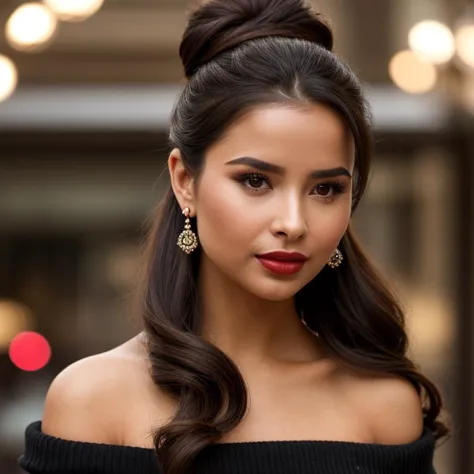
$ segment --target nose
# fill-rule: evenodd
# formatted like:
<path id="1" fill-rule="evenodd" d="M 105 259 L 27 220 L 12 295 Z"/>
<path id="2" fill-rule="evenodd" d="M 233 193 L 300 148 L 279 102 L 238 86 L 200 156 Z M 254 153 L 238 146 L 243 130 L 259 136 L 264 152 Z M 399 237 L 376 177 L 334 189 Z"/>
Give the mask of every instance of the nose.
<path id="1" fill-rule="evenodd" d="M 289 240 L 297 240 L 303 237 L 307 232 L 307 225 L 302 204 L 298 198 L 295 196 L 287 199 L 284 203 L 279 203 L 277 211 L 271 225 L 271 231 L 274 236 L 285 237 Z"/>

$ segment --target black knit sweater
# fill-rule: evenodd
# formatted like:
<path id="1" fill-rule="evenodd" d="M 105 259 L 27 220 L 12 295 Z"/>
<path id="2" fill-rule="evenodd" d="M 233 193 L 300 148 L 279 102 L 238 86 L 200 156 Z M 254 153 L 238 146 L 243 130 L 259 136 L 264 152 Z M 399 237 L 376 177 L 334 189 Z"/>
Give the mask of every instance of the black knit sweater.
<path id="1" fill-rule="evenodd" d="M 422 437 L 413 443 L 401 445 L 384 445 L 326 441 L 275 441 L 216 444 L 205 448 L 194 463 L 193 474 L 436 474 L 433 468 L 434 436 L 426 429 Z M 20 460 L 20 464 L 23 469 L 32 474 L 159 474 L 154 451 L 150 449 L 68 441 L 46 435 L 41 432 L 41 422 L 35 422 L 26 429 L 26 449 Z"/>

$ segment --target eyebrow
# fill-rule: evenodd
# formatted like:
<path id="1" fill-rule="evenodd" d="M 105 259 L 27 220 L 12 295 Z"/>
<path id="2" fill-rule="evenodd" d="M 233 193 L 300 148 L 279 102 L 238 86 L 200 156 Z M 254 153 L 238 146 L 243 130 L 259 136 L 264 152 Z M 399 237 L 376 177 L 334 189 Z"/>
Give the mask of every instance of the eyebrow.
<path id="1" fill-rule="evenodd" d="M 241 157 L 227 162 L 226 165 L 246 165 L 265 172 L 270 172 L 284 176 L 285 170 L 283 167 L 254 158 L 250 157 Z M 346 176 L 351 179 L 352 177 L 351 173 L 344 167 L 338 167 L 330 169 L 316 170 L 310 173 L 310 177 L 313 179 L 330 178 L 341 176 Z"/>

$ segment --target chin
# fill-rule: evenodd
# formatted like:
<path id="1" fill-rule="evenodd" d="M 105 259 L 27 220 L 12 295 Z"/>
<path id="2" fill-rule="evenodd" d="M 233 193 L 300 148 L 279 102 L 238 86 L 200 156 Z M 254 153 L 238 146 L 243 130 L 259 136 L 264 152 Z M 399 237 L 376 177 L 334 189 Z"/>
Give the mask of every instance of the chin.
<path id="1" fill-rule="evenodd" d="M 262 299 L 275 302 L 285 301 L 292 298 L 309 283 L 314 279 L 324 266 L 322 265 L 315 268 L 308 268 L 304 271 L 289 276 L 265 274 L 257 274 L 253 270 L 250 275 L 242 275 L 246 280 L 242 281 L 239 283 L 249 292 Z"/>
<path id="2" fill-rule="evenodd" d="M 304 286 L 304 283 L 299 280 L 293 280 L 269 281 L 269 278 L 265 281 L 254 279 L 254 281 L 247 283 L 245 286 L 248 291 L 261 299 L 274 302 L 286 301 L 293 298 Z"/>

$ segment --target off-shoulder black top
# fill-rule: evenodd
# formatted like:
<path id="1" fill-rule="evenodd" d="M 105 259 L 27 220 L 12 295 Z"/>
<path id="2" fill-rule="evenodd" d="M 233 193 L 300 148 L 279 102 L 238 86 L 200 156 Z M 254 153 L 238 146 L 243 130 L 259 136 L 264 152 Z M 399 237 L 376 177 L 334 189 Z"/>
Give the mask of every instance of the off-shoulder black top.
<path id="1" fill-rule="evenodd" d="M 431 432 L 425 430 L 421 438 L 412 443 L 401 445 L 387 445 L 356 443 L 335 441 L 264 441 L 214 444 L 204 449 L 194 463 L 193 474 L 436 474 L 433 465 L 433 459 L 435 440 Z M 30 474 L 160 474 L 155 454 L 152 449 L 81 442 L 68 441 L 43 434 L 40 421 L 28 425 L 25 433 L 26 441 L 25 450 L 19 461 L 22 468 Z"/>

